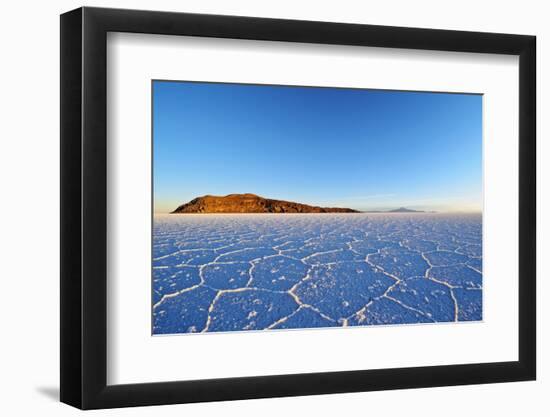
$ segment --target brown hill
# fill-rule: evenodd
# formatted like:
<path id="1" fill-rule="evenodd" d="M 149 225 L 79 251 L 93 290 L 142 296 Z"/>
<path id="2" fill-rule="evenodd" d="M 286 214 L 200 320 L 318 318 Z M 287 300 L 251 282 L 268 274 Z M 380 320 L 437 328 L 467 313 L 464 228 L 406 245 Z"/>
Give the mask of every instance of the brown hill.
<path id="1" fill-rule="evenodd" d="M 194 213 L 358 213 L 358 211 L 347 208 L 329 208 L 314 206 L 293 202 L 278 200 L 264 198 L 254 194 L 246 193 L 248 194 L 232 194 L 225 196 L 214 196 L 208 195 L 196 198 L 180 206 L 172 212 L 173 214 Z"/>

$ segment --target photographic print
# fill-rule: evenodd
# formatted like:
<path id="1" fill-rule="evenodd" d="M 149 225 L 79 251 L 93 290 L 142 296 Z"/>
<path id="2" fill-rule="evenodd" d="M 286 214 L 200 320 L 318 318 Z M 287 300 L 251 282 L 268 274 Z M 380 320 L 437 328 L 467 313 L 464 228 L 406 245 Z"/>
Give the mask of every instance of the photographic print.
<path id="1" fill-rule="evenodd" d="M 153 80 L 152 85 L 153 209 L 152 240 L 152 331 L 154 335 L 384 325 L 439 324 L 482 320 L 482 94 L 456 93 Z"/>

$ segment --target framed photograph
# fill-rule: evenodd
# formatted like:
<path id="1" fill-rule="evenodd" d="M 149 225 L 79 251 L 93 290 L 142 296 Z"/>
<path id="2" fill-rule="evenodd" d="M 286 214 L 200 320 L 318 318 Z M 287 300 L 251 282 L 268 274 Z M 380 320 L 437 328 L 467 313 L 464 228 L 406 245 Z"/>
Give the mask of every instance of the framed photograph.
<path id="1" fill-rule="evenodd" d="M 535 37 L 530 36 L 226 16 L 93 8 L 85 7 L 61 15 L 61 401 L 85 409 L 534 380 L 536 373 Z"/>

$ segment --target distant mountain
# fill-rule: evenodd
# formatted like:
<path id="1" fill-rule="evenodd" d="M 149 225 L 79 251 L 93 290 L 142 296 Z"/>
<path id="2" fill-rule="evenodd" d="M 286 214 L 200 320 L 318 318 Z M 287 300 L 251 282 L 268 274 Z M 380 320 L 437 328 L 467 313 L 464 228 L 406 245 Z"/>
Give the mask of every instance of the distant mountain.
<path id="1" fill-rule="evenodd" d="M 392 213 L 424 213 L 425 211 L 414 210 L 412 209 L 408 209 L 404 207 L 400 207 L 400 208 L 395 209 L 387 211 L 387 212 Z"/>
<path id="2" fill-rule="evenodd" d="M 364 211 L 364 213 L 435 213 L 435 211 L 425 212 L 427 211 L 422 211 L 418 210 L 408 209 L 404 207 L 400 207 L 400 208 L 389 210 L 372 210 Z"/>
<path id="3" fill-rule="evenodd" d="M 248 193 L 244 194 L 232 194 L 225 196 L 216 196 L 208 195 L 196 198 L 186 203 L 181 205 L 172 212 L 172 214 L 199 213 L 358 213 L 360 212 L 349 208 L 330 208 L 314 206 L 300 203 L 280 200 L 269 199 L 253 194 Z"/>

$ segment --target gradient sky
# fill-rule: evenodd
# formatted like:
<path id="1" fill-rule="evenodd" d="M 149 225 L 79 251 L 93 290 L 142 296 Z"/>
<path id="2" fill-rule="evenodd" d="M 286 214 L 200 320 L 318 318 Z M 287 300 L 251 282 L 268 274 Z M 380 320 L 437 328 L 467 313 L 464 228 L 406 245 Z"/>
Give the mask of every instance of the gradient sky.
<path id="1" fill-rule="evenodd" d="M 154 212 L 168 212 L 196 197 L 208 194 L 253 193 L 266 197 L 318 205 L 348 207 L 360 210 L 392 209 L 397 207 L 441 211 L 481 211 L 482 197 L 482 95 L 403 92 L 376 90 L 153 81 Z"/>

